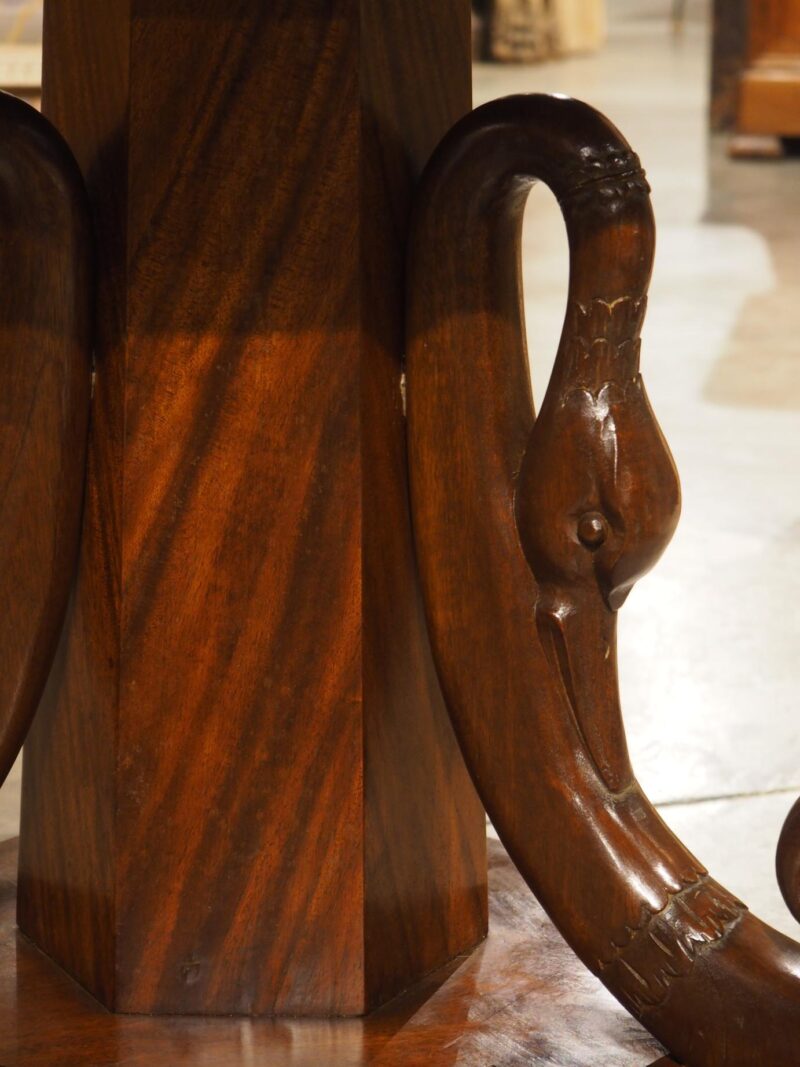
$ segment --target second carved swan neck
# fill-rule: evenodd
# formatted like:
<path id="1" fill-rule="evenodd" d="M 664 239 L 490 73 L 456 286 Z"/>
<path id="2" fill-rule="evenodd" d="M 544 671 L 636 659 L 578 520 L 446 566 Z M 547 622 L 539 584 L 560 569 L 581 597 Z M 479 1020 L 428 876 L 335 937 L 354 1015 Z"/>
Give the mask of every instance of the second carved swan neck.
<path id="1" fill-rule="evenodd" d="M 639 338 L 653 257 L 654 225 L 648 186 L 637 157 L 615 127 L 586 104 L 565 98 L 535 95 L 508 98 L 482 107 L 456 125 L 435 154 L 420 186 L 409 260 L 408 411 L 413 513 L 423 585 L 436 659 L 454 726 L 478 790 L 510 855 L 568 942 L 622 1003 L 688 1067 L 787 1067 L 800 1061 L 800 947 L 759 921 L 706 871 L 664 824 L 636 781 L 627 753 L 616 677 L 616 615 L 633 583 L 657 561 L 677 523 L 681 499 L 674 465 L 647 398 L 639 367 Z M 538 416 L 534 413 L 525 344 L 519 264 L 521 222 L 527 194 L 537 179 L 549 185 L 562 205 L 571 257 L 567 315 L 553 373 Z"/>

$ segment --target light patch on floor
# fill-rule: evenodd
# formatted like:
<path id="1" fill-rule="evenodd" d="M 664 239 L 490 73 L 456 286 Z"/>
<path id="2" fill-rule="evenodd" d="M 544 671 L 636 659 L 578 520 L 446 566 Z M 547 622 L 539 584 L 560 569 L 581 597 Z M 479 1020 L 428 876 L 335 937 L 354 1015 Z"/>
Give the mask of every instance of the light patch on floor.
<path id="1" fill-rule="evenodd" d="M 0 791 L 0 840 L 6 840 L 17 835 L 19 831 L 22 767 L 22 760 L 20 757 L 15 764 Z"/>

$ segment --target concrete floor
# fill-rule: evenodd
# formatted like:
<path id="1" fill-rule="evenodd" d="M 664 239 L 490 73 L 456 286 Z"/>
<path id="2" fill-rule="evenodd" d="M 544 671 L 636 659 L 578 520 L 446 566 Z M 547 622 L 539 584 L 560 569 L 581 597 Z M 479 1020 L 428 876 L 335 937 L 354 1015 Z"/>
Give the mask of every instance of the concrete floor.
<path id="1" fill-rule="evenodd" d="M 651 180 L 658 231 L 658 248 L 642 351 L 642 368 L 651 400 L 683 478 L 683 514 L 677 534 L 657 568 L 634 591 L 620 615 L 621 686 L 632 757 L 640 780 L 667 820 L 712 871 L 763 918 L 791 935 L 800 933 L 779 896 L 774 877 L 774 849 L 783 819 L 800 790 L 800 732 L 796 696 L 800 675 L 800 517 L 797 468 L 800 439 L 800 160 L 750 163 L 728 161 L 722 144 L 709 145 L 706 130 L 708 33 L 703 18 L 691 19 L 680 41 L 672 38 L 666 19 L 635 17 L 612 23 L 610 44 L 600 55 L 534 67 L 481 66 L 476 69 L 476 103 L 517 91 L 553 91 L 580 97 L 607 113 L 639 154 Z M 541 398 L 560 332 L 566 292 L 567 256 L 562 221 L 552 195 L 537 188 L 528 203 L 524 241 L 526 307 L 535 395 Z"/>
<path id="2" fill-rule="evenodd" d="M 637 18 L 633 3 L 625 20 L 612 20 L 610 44 L 600 55 L 533 67 L 478 66 L 475 77 L 476 103 L 517 91 L 557 91 L 581 97 L 607 113 L 633 144 L 649 173 L 660 234 L 641 362 L 652 403 L 672 448 L 684 484 L 683 516 L 676 538 L 654 572 L 635 589 L 621 615 L 620 655 L 622 691 L 632 756 L 641 781 L 672 826 L 719 878 L 760 916 L 790 934 L 798 932 L 781 901 L 774 881 L 773 854 L 783 817 L 800 791 L 800 737 L 794 695 L 800 679 L 800 516 L 796 463 L 800 450 L 800 194 L 800 160 L 763 163 L 727 162 L 719 144 L 708 148 L 706 133 L 707 31 L 702 19 L 691 19 L 681 40 L 673 40 L 666 18 Z M 524 248 L 527 311 L 535 391 L 541 397 L 560 330 L 566 291 L 567 256 L 561 219 L 552 196 L 537 189 L 527 212 Z M 18 824 L 19 775 L 17 770 L 0 793 L 0 837 L 14 835 Z"/>

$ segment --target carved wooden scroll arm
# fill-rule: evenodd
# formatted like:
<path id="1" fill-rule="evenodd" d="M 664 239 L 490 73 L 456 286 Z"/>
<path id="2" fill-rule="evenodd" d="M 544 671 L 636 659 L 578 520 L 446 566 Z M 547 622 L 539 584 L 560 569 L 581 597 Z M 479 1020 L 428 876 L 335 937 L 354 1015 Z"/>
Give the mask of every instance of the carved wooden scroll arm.
<path id="1" fill-rule="evenodd" d="M 615 619 L 630 587 L 657 559 L 675 528 L 679 509 L 678 476 L 645 394 L 638 368 L 639 338 L 653 256 L 654 226 L 647 184 L 638 160 L 617 130 L 589 106 L 561 97 L 526 96 L 497 101 L 470 114 L 444 140 L 422 180 L 410 253 L 408 367 L 409 433 L 414 521 L 427 608 L 440 675 L 460 743 L 484 803 L 513 860 L 575 951 L 622 1002 L 688 1067 L 759 1067 L 800 1063 L 800 946 L 763 924 L 711 877 L 663 823 L 633 776 L 626 749 L 616 681 Z M 532 406 L 521 309 L 520 232 L 525 199 L 536 178 L 548 184 L 561 204 L 572 254 L 565 326 L 550 383 L 537 418 Z"/>
<path id="2" fill-rule="evenodd" d="M 2 235 L 0 302 L 0 622 L 0 784 L 5 779 L 23 743 L 47 678 L 66 609 L 79 540 L 91 374 L 91 243 L 87 201 L 78 167 L 60 136 L 34 108 L 3 92 L 0 96 L 0 231 Z"/>

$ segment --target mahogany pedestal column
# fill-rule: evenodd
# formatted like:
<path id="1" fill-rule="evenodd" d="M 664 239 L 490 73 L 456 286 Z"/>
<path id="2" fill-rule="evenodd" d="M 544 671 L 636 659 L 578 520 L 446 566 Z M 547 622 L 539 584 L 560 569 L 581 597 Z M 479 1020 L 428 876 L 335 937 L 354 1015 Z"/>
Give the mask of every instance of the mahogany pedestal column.
<path id="1" fill-rule="evenodd" d="M 85 175 L 95 215 L 99 270 L 97 365 L 82 553 L 73 601 L 56 666 L 25 753 L 18 917 L 23 931 L 108 1007 L 119 1012 L 359 1014 L 481 940 L 487 927 L 484 819 L 456 747 L 434 673 L 421 609 L 408 514 L 401 373 L 406 231 L 411 187 L 439 137 L 470 105 L 469 3 L 462 0 L 47 0 L 43 110 L 69 141 Z"/>

